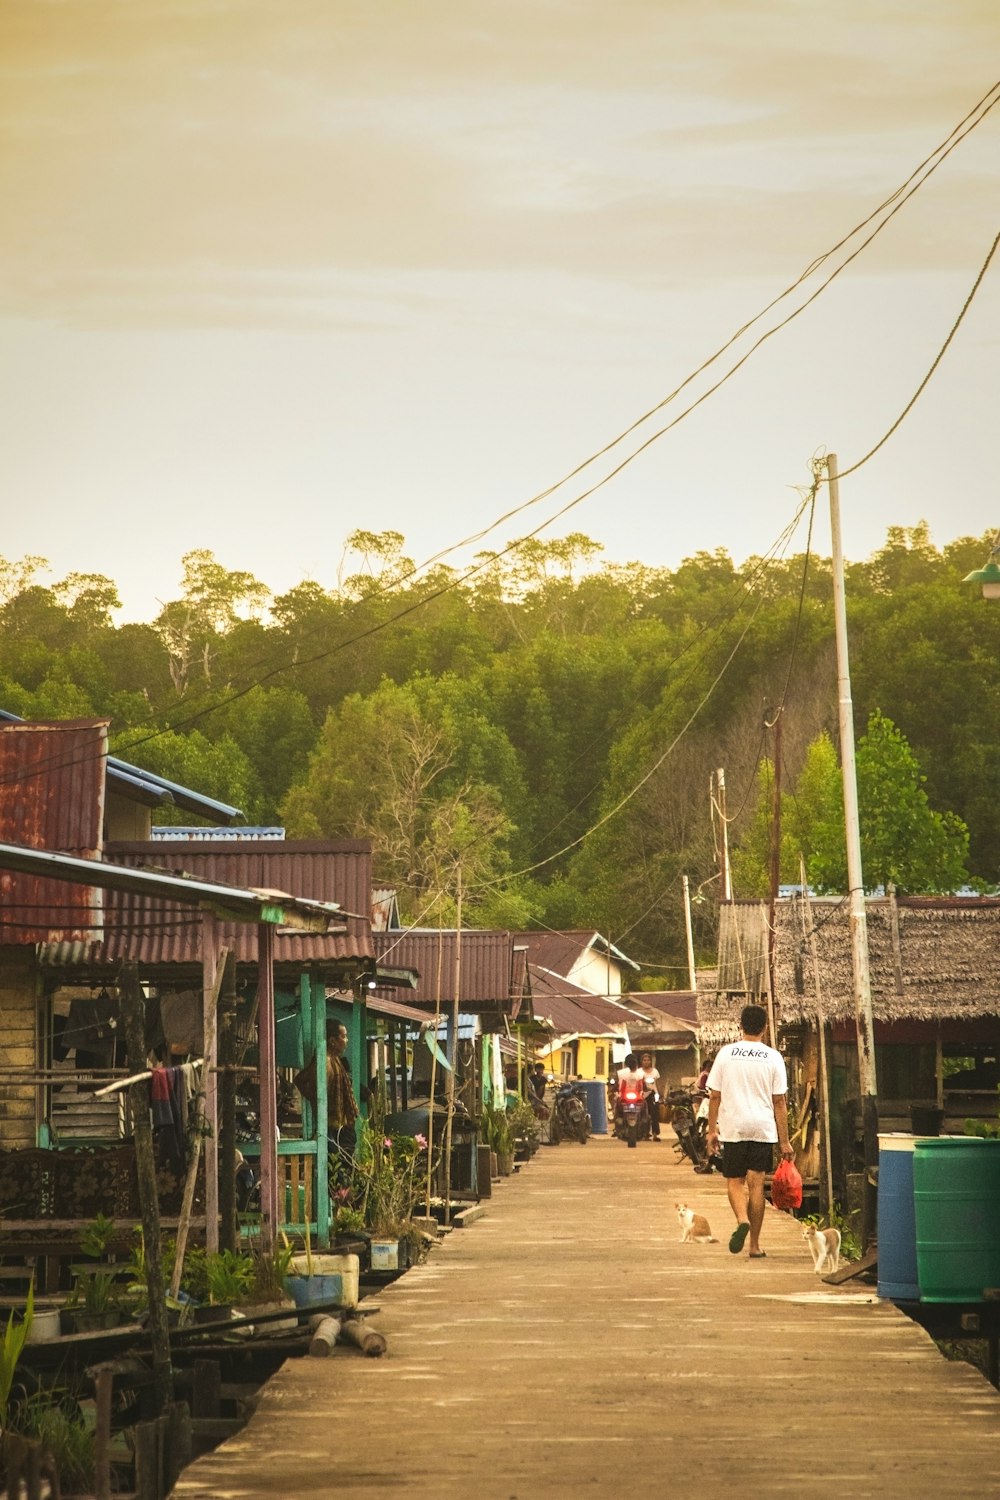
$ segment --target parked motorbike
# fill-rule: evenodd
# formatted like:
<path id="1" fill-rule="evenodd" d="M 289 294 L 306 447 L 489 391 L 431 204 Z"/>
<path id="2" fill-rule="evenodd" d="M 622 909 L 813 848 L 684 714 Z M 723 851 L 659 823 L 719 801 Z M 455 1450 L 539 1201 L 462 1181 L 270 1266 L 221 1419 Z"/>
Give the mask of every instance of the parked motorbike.
<path id="1" fill-rule="evenodd" d="M 671 1113 L 670 1122 L 675 1134 L 675 1149 L 681 1157 L 689 1159 L 698 1173 L 707 1173 L 718 1167 L 718 1158 L 710 1158 L 706 1147 L 707 1120 L 697 1118 L 698 1105 L 705 1096 L 704 1091 L 682 1087 L 670 1091 L 666 1096 Z"/>
<path id="2" fill-rule="evenodd" d="M 614 1133 L 617 1138 L 625 1140 L 629 1148 L 634 1148 L 640 1138 L 644 1138 L 649 1132 L 649 1123 L 644 1096 L 644 1086 L 641 1080 L 623 1079 L 620 1084 L 616 1103 Z"/>
<path id="3" fill-rule="evenodd" d="M 568 1081 L 558 1086 L 553 1101 L 550 1124 L 550 1143 L 557 1144 L 563 1139 L 575 1139 L 582 1144 L 587 1142 L 592 1130 L 592 1123 L 589 1111 L 586 1091 L 580 1083 Z"/>

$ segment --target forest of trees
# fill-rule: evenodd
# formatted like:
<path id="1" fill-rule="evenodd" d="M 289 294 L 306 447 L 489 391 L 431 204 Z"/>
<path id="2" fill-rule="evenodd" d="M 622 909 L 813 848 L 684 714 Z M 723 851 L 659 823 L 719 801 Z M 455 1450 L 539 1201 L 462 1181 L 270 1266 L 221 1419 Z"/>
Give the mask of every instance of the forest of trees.
<path id="1" fill-rule="evenodd" d="M 734 564 L 725 552 L 701 553 L 672 570 L 600 563 L 601 547 L 580 533 L 478 558 L 480 569 L 468 579 L 442 566 L 416 573 L 398 533 L 355 532 L 347 541 L 354 571 L 330 591 L 306 581 L 281 596 L 202 550 L 186 554 L 179 594 L 149 624 L 114 624 L 118 588 L 105 576 L 78 573 L 46 586 L 44 558 L 0 561 L 0 706 L 27 719 L 109 716 L 115 754 L 244 808 L 249 823 L 281 823 L 290 837 L 372 837 L 377 880 L 398 885 L 404 915 L 424 923 L 451 921 L 460 874 L 466 920 L 474 924 L 598 928 L 644 966 L 645 982 L 663 988 L 686 986 L 680 875 L 691 878 L 699 958 L 712 958 L 719 827 L 709 796 L 711 773 L 725 767 L 736 896 L 767 891 L 775 778 L 775 721 L 780 709 L 781 881 L 797 882 L 801 852 L 817 889 L 844 889 L 830 562 L 813 557 Z M 892 529 L 875 557 L 848 567 L 849 622 L 866 882 L 925 892 L 1000 881 L 1000 611 L 961 579 L 987 557 L 992 539 L 963 538 L 938 549 L 921 526 Z"/>

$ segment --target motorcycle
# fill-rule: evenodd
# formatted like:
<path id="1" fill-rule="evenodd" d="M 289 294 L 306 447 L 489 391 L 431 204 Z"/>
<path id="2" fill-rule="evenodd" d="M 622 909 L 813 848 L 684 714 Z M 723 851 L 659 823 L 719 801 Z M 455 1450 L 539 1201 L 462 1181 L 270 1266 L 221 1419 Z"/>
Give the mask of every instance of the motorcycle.
<path id="1" fill-rule="evenodd" d="M 717 1157 L 710 1158 L 706 1147 L 707 1120 L 697 1118 L 698 1105 L 705 1096 L 704 1091 L 680 1087 L 671 1091 L 665 1096 L 671 1112 L 670 1122 L 675 1134 L 675 1149 L 681 1157 L 685 1157 L 691 1161 L 696 1172 L 706 1174 L 717 1168 L 719 1163 Z"/>
<path id="2" fill-rule="evenodd" d="M 644 1095 L 644 1086 L 641 1078 L 636 1080 L 625 1078 L 620 1082 L 615 1111 L 614 1133 L 617 1138 L 625 1140 L 629 1148 L 636 1147 L 638 1140 L 649 1132 L 649 1124 Z"/>
<path id="3" fill-rule="evenodd" d="M 550 1143 L 557 1144 L 563 1139 L 574 1139 L 583 1144 L 587 1142 L 592 1130 L 592 1123 L 589 1111 L 586 1091 L 579 1082 L 565 1082 L 557 1088 L 552 1108 L 550 1124 Z"/>

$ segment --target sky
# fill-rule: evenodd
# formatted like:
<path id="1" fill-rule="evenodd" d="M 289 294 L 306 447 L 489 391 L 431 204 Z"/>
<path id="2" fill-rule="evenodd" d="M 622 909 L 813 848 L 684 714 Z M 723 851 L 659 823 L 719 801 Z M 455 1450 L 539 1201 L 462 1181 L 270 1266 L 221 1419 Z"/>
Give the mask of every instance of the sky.
<path id="1" fill-rule="evenodd" d="M 0 557 L 44 556 L 50 584 L 73 572 L 102 572 L 118 582 L 125 619 L 150 619 L 180 592 L 182 555 L 199 547 L 281 593 L 307 578 L 334 588 L 352 530 L 400 531 L 418 562 L 485 531 L 448 555 L 456 567 L 543 524 L 683 408 L 680 398 L 584 475 L 492 531 L 495 520 L 550 487 L 650 410 L 902 184 L 996 82 L 1000 20 L 993 0 L 599 0 L 5 0 L 0 10 L 0 339 Z M 835 451 L 842 471 L 876 444 L 909 401 L 957 318 L 1000 226 L 1000 105 L 801 316 L 762 345 L 724 387 L 541 534 L 581 531 L 603 544 L 606 560 L 672 568 L 696 552 L 725 548 L 737 560 L 767 551 L 793 514 L 815 453 Z M 938 544 L 1000 527 L 994 456 L 1000 345 L 1000 264 L 994 263 L 921 401 L 878 455 L 840 486 L 845 554 L 863 559 L 883 544 L 887 527 L 927 521 Z M 684 391 L 693 400 L 729 367 L 721 362 Z M 815 545 L 829 552 L 829 521 L 819 518 Z M 755 328 L 763 332 L 804 293 Z"/>

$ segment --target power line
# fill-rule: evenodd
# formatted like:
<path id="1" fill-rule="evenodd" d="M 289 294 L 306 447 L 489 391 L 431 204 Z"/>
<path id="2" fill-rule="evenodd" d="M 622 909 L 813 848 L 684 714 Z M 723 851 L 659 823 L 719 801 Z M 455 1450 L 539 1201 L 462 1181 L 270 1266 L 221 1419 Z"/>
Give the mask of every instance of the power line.
<path id="1" fill-rule="evenodd" d="M 412 613 L 457 588 L 543 531 L 615 478 L 644 451 L 682 421 L 729 380 L 765 342 L 804 312 L 843 270 L 859 256 L 964 139 L 1000 101 L 1000 82 L 993 85 L 946 138 L 883 203 L 822 256 L 816 258 L 797 280 L 744 325 L 664 399 L 558 481 L 504 514 L 488 527 L 443 550 L 392 584 L 394 588 L 459 548 L 480 540 L 493 530 L 549 496 L 617 446 L 677 396 L 771 310 L 888 208 L 883 219 L 860 245 L 848 255 L 803 303 L 759 337 L 725 374 L 663 427 L 649 436 L 604 475 L 528 533 L 387 619 L 311 657 L 280 663 L 227 698 L 115 748 L 130 751 L 176 730 L 187 728 L 242 697 L 275 676 L 304 666 L 313 665 L 392 626 Z M 79 757 L 54 768 L 81 763 L 86 757 Z M 986 270 L 984 265 L 969 302 Z M 46 768 L 41 762 L 35 768 L 36 775 Z"/>

